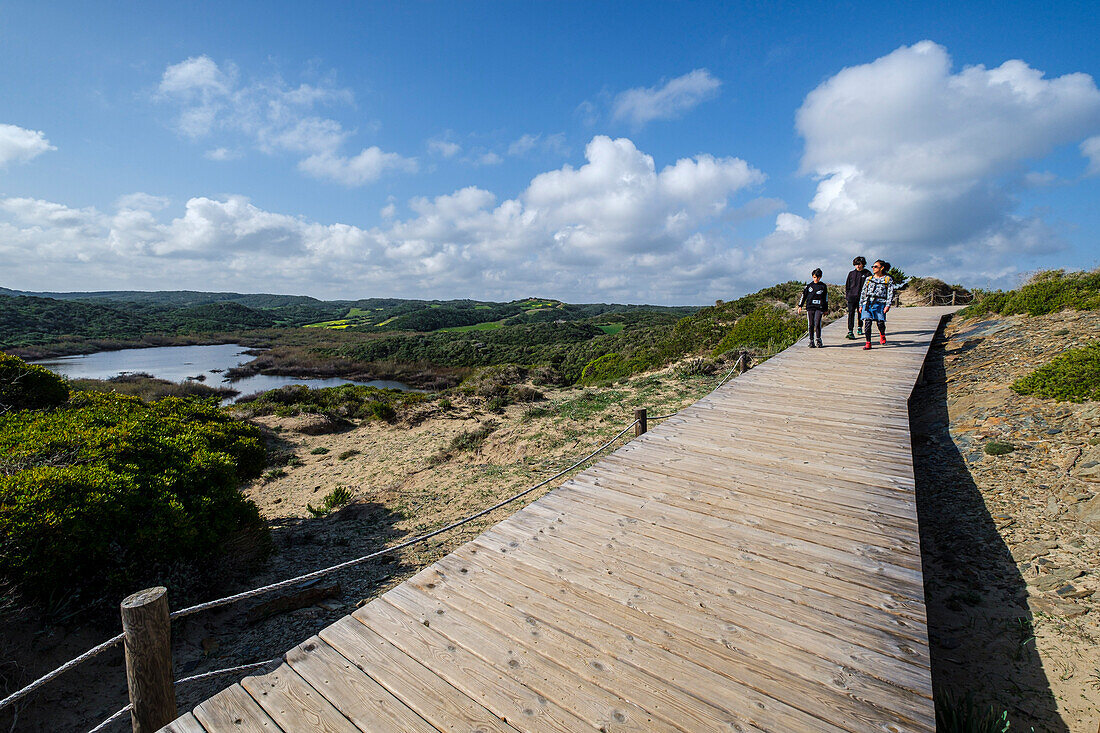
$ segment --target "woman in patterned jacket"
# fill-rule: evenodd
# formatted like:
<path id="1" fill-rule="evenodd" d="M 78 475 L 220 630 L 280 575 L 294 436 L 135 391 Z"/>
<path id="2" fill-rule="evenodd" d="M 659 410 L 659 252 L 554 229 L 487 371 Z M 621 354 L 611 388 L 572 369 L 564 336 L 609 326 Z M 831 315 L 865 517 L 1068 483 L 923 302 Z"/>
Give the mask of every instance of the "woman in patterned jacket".
<path id="1" fill-rule="evenodd" d="M 886 344 L 885 329 L 886 313 L 890 308 L 894 292 L 894 284 L 888 273 L 891 265 L 879 259 L 872 266 L 872 276 L 867 279 L 862 290 L 859 302 L 864 334 L 866 339 L 864 350 L 871 350 L 871 322 L 875 321 L 878 327 L 880 344 Z"/>

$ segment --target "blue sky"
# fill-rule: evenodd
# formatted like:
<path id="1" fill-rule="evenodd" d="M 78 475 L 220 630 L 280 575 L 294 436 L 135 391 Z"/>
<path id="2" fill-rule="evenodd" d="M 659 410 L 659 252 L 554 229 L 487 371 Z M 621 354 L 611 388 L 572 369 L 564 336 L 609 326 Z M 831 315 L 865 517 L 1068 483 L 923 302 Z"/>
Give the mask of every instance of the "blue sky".
<path id="1" fill-rule="evenodd" d="M 913 4 L 851 3 L 489 3 L 299 4 L 225 3 L 59 4 L 8 2 L 0 11 L 0 286 L 29 290 L 196 289 L 299 293 L 325 297 L 556 297 L 572 301 L 706 303 L 824 268 L 827 280 L 842 281 L 854 254 L 886 258 L 906 271 L 981 286 L 1011 286 L 1037 266 L 1095 267 L 1100 256 L 1100 101 L 1096 14 L 1084 3 Z"/>

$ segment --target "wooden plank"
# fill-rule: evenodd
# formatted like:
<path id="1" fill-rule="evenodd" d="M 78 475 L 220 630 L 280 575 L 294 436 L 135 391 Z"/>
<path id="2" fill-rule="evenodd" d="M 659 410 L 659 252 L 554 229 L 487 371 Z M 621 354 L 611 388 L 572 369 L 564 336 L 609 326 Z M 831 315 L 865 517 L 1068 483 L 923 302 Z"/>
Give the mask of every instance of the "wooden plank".
<path id="1" fill-rule="evenodd" d="M 737 495 L 732 492 L 715 493 L 702 486 L 685 487 L 669 480 L 651 480 L 639 481 L 626 474 L 601 473 L 578 476 L 570 481 L 569 486 L 590 486 L 597 490 L 605 487 L 644 499 L 653 499 L 685 510 L 703 513 L 715 518 L 761 527 L 777 533 L 814 539 L 820 543 L 844 550 L 853 542 L 857 547 L 873 546 L 898 565 L 920 569 L 919 538 L 897 538 L 854 528 L 848 524 L 836 521 L 836 516 L 806 508 L 799 511 L 793 511 L 777 502 L 770 504 L 756 501 L 746 494 Z"/>
<path id="2" fill-rule="evenodd" d="M 706 564 L 691 565 L 692 550 L 682 546 L 646 542 L 627 529 L 618 535 L 601 536 L 598 527 L 585 526 L 584 518 L 569 517 L 560 522 L 544 522 L 541 527 L 534 522 L 512 534 L 512 524 L 500 527 L 502 539 L 517 539 L 521 546 L 528 536 L 544 551 L 553 553 L 559 565 L 571 560 L 587 566 L 597 565 L 605 569 L 614 564 L 622 564 L 616 578 L 636 577 L 632 584 L 662 593 L 671 599 L 696 597 L 706 600 L 702 607 L 728 609 L 762 624 L 786 626 L 790 633 L 797 636 L 808 631 L 858 645 L 878 654 L 893 657 L 907 664 L 928 667 L 927 656 L 918 651 L 928 643 L 923 625 L 905 624 L 906 635 L 899 635 L 896 624 L 881 632 L 875 625 L 854 622 L 838 610 L 846 599 L 822 594 L 817 607 L 809 608 L 771 594 L 756 592 L 741 584 L 736 575 Z M 665 553 L 671 553 L 677 560 L 665 560 Z M 861 616 L 873 615 L 866 608 Z M 783 637 L 775 636 L 776 642 L 783 642 Z M 764 629 L 763 636 L 772 635 Z"/>
<path id="3" fill-rule="evenodd" d="M 192 713 L 189 712 L 181 716 L 172 722 L 160 729 L 164 733 L 206 733 L 204 729 Z"/>
<path id="4" fill-rule="evenodd" d="M 368 731 L 388 731 L 418 733 L 435 733 L 436 729 L 375 681 L 316 636 L 291 650 L 286 656 L 288 665 L 361 729 Z"/>
<path id="5" fill-rule="evenodd" d="M 240 684 L 276 723 L 285 731 L 322 731 L 326 733 L 357 733 L 358 729 L 338 710 L 304 680 L 285 663 L 272 672 L 264 675 L 245 677 Z"/>
<path id="6" fill-rule="evenodd" d="M 536 677 L 536 687 L 548 685 L 549 696 L 563 706 L 572 706 L 595 727 L 611 730 L 666 731 L 679 730 L 662 711 L 668 704 L 653 704 L 669 695 L 664 680 L 624 666 L 611 656 L 542 624 L 534 617 L 510 603 L 498 603 L 487 597 L 480 598 L 481 603 L 473 603 L 455 594 L 438 565 L 433 565 L 386 595 L 387 600 L 412 612 L 419 611 L 442 633 L 454 642 L 485 656 L 498 655 L 502 649 L 508 658 L 509 670 L 519 678 Z M 693 718 L 695 724 L 711 728 L 723 722 L 705 716 Z M 640 699 L 642 704 L 621 697 L 620 690 Z M 460 567 L 455 574 L 462 578 Z"/>
<path id="7" fill-rule="evenodd" d="M 426 720 L 441 730 L 452 730 L 456 725 L 465 730 L 482 732 L 513 733 L 518 730 L 500 719 L 474 700 L 463 694 L 433 672 L 408 656 L 351 615 L 321 631 L 319 636 L 342 655 L 383 686 Z"/>
<path id="8" fill-rule="evenodd" d="M 807 567 L 812 563 L 831 568 L 836 572 L 850 573 L 856 582 L 873 580 L 876 586 L 910 597 L 923 597 L 923 579 L 920 571 L 897 566 L 867 554 L 861 555 L 842 552 L 805 540 L 779 535 L 756 528 L 712 519 L 702 514 L 689 512 L 657 502 L 647 502 L 648 510 L 640 506 L 640 500 L 624 498 L 611 492 L 605 492 L 601 497 L 601 505 L 642 521 L 660 521 L 667 526 L 690 527 L 693 534 L 700 539 L 720 543 L 737 543 L 762 548 L 761 553 L 778 559 L 783 557 L 791 564 Z M 559 500 L 557 493 L 541 498 L 540 502 L 552 506 Z"/>
<path id="9" fill-rule="evenodd" d="M 224 731 L 232 731 L 236 733 L 273 733 L 283 730 L 262 709 L 240 684 L 235 684 L 198 705 L 193 711 L 196 718 L 206 731 L 220 733 Z"/>
<path id="10" fill-rule="evenodd" d="M 430 627 L 433 619 L 419 609 L 400 606 L 383 596 L 355 612 L 354 617 L 434 672 L 503 720 L 522 730 L 554 731 L 565 733 L 597 727 L 550 701 L 548 685 L 538 689 L 531 689 L 515 679 L 514 672 L 519 664 L 507 655 L 495 659 L 497 667 L 448 639 Z M 487 644 L 489 640 L 480 640 L 480 644 Z"/>
<path id="11" fill-rule="evenodd" d="M 725 628 L 719 641 L 710 642 L 682 624 L 670 621 L 668 615 L 697 614 L 689 605 L 672 601 L 677 610 L 657 617 L 647 590 L 633 593 L 628 604 L 586 587 L 588 581 L 614 585 L 623 579 L 596 574 L 581 576 L 573 566 L 557 573 L 539 553 L 523 555 L 520 566 L 501 558 L 505 554 L 491 550 L 473 555 L 457 554 L 453 558 L 491 575 L 483 590 L 492 594 L 494 588 L 508 588 L 513 598 L 521 594 L 512 588 L 519 583 L 527 589 L 522 597 L 527 609 L 539 613 L 541 618 L 569 618 L 569 633 L 593 635 L 593 630 L 599 630 L 599 644 L 615 644 L 626 635 L 631 643 L 617 650 L 616 656 L 635 665 L 659 668 L 681 685 L 703 695 L 706 700 L 736 700 L 738 695 L 748 694 L 756 699 L 730 705 L 734 712 L 753 710 L 753 717 L 770 710 L 769 718 L 757 717 L 755 723 L 776 730 L 831 730 L 834 725 L 851 730 L 867 730 L 869 705 L 862 711 L 851 709 L 851 701 L 836 685 L 845 673 L 839 663 L 826 673 L 824 661 L 817 663 L 821 676 L 816 685 L 789 673 L 792 660 L 785 655 L 783 665 L 771 664 L 746 648 L 744 634 Z M 710 691 L 708 681 L 714 679 L 722 693 Z M 890 717 L 890 710 L 874 710 L 873 715 Z M 729 622 L 715 618 L 713 623 L 728 628 Z M 782 714 L 787 722 L 777 722 L 774 716 Z M 503 568 L 508 567 L 508 580 L 503 580 Z M 902 723 L 907 722 L 904 716 L 892 716 Z M 905 693 L 893 688 L 894 698 Z M 653 624 L 653 618 L 660 618 L 663 623 Z"/>

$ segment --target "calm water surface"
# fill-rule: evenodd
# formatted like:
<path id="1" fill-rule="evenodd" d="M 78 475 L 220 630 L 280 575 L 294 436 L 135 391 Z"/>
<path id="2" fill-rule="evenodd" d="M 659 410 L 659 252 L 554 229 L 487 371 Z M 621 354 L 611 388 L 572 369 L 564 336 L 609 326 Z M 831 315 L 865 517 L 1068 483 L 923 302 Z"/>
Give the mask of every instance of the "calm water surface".
<path id="1" fill-rule="evenodd" d="M 407 391 L 412 389 L 401 382 L 386 380 L 355 382 L 341 378 L 302 379 L 296 377 L 257 375 L 230 382 L 224 381 L 223 371 L 252 361 L 254 357 L 244 353 L 248 348 L 237 344 L 222 345 L 162 347 L 107 351 L 84 355 L 58 357 L 34 362 L 68 378 L 108 379 L 126 373 L 148 373 L 155 377 L 179 383 L 190 377 L 205 376 L 205 384 L 216 387 L 225 386 L 238 390 L 242 396 L 289 385 L 304 384 L 314 389 L 352 383 Z"/>

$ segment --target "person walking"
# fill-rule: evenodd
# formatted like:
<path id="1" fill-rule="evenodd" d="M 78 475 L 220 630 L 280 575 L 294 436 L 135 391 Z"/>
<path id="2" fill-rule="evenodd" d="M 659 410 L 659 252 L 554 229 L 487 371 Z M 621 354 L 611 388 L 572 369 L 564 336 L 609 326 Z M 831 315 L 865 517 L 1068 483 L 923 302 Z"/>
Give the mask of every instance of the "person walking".
<path id="1" fill-rule="evenodd" d="M 852 328 L 858 323 L 858 334 L 863 336 L 863 325 L 860 316 L 860 298 L 866 279 L 871 276 L 870 270 L 866 269 L 866 259 L 862 256 L 856 256 L 853 261 L 854 269 L 848 273 L 845 288 L 845 293 L 848 312 L 848 332 L 846 338 L 851 340 L 856 338 Z"/>
<path id="2" fill-rule="evenodd" d="M 814 349 L 816 340 L 816 348 L 824 348 L 821 336 L 821 324 L 823 315 L 828 311 L 828 298 L 827 285 L 821 281 L 823 272 L 819 267 L 811 272 L 812 282 L 806 285 L 798 302 L 797 310 L 800 315 L 804 305 L 807 312 L 809 336 L 809 347 Z"/>
<path id="3" fill-rule="evenodd" d="M 894 293 L 894 284 L 888 273 L 890 269 L 890 264 L 878 259 L 872 266 L 872 275 L 866 280 L 861 293 L 859 304 L 866 341 L 864 349 L 868 350 L 872 348 L 871 341 L 871 324 L 874 320 L 878 326 L 880 344 L 886 344 L 886 314 L 890 308 Z"/>

